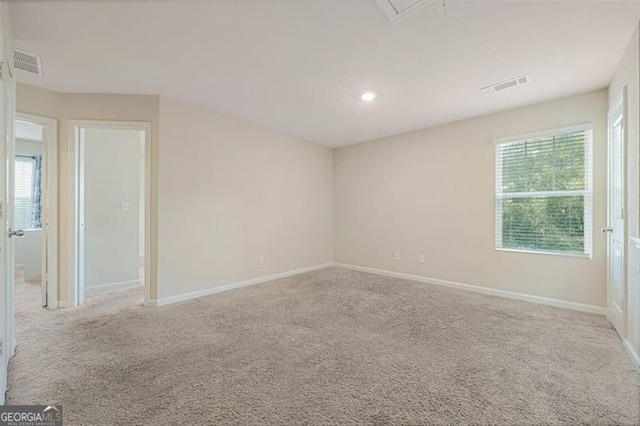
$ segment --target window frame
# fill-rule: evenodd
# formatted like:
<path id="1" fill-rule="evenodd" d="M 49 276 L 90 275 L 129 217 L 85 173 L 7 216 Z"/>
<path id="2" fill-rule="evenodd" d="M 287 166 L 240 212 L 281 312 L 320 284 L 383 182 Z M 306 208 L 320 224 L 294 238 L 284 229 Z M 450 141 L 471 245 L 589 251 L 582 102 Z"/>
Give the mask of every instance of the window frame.
<path id="1" fill-rule="evenodd" d="M 593 123 L 586 123 L 577 125 L 550 129 L 542 131 L 493 139 L 494 153 L 494 238 L 494 247 L 495 251 L 548 255 L 592 259 L 593 251 Z M 584 228 L 584 248 L 583 253 L 552 250 L 508 248 L 502 246 L 502 204 L 500 200 L 505 198 L 505 194 L 513 194 L 502 192 L 501 152 L 499 146 L 504 144 L 522 142 L 532 139 L 564 135 L 582 131 L 587 132 L 585 140 L 585 190 L 524 192 L 518 198 L 549 198 L 554 195 L 541 196 L 541 194 L 557 194 L 554 196 L 564 196 L 576 195 L 584 197 L 584 208 L 583 212 Z"/>

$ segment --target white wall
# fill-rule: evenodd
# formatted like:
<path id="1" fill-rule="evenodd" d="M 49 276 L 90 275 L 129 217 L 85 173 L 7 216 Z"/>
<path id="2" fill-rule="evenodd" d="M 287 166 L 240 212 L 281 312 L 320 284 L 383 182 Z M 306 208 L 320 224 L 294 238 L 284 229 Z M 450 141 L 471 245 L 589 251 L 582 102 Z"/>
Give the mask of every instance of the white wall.
<path id="1" fill-rule="evenodd" d="M 150 266 L 150 299 L 162 298 L 332 261 L 332 150 L 275 132 L 222 116 L 208 109 L 162 98 L 163 126 L 160 130 L 160 101 L 158 96 L 68 94 L 17 84 L 17 111 L 58 118 L 59 162 L 59 297 L 62 306 L 69 305 L 72 298 L 73 256 L 73 142 L 68 123 L 72 119 L 130 121 L 148 121 L 152 123 L 151 140 L 151 252 L 144 255 Z M 160 210 L 160 176 L 162 172 L 163 206 Z M 163 291 L 158 295 L 159 273 L 162 273 Z M 265 255 L 265 264 L 257 264 L 258 255 Z M 163 220 L 163 236 L 159 235 L 159 218 Z M 160 247 L 164 254 L 161 268 L 158 259 Z"/>
<path id="2" fill-rule="evenodd" d="M 627 137 L 627 224 L 627 236 L 640 237 L 639 208 L 639 166 L 638 161 L 640 138 L 640 32 L 637 28 L 633 35 L 610 84 L 609 93 L 609 105 L 613 105 L 622 89 L 626 86 L 627 94 L 627 119 L 626 123 Z M 631 345 L 636 354 L 640 354 L 640 263 L 640 251 L 631 242 L 628 237 L 627 252 L 627 334 L 626 338 Z"/>
<path id="3" fill-rule="evenodd" d="M 123 129 L 101 129 L 89 128 L 85 130 L 84 182 L 85 206 L 85 270 L 86 278 L 85 287 L 87 291 L 117 285 L 138 283 L 138 264 L 140 165 L 140 131 Z M 127 203 L 128 207 L 121 205 Z"/>
<path id="4" fill-rule="evenodd" d="M 74 141 L 69 128 L 69 119 L 151 122 L 151 161 L 150 216 L 151 240 L 156 242 L 157 230 L 157 219 L 158 133 L 159 96 L 135 95 L 80 94 L 61 93 L 23 84 L 17 84 L 16 99 L 16 107 L 17 111 L 55 118 L 58 122 L 58 142 L 59 200 L 58 223 L 59 240 L 58 291 L 60 306 L 69 306 L 73 299 L 73 283 L 74 263 L 73 252 L 74 214 Z M 157 298 L 157 246 L 151 245 L 151 252 L 144 255 L 149 263 L 150 276 L 145 278 L 148 282 L 150 297 Z"/>
<path id="5" fill-rule="evenodd" d="M 24 282 L 40 282 L 42 279 L 42 230 L 38 229 L 24 230 L 24 236 L 20 239 L 24 248 L 23 272 L 24 274 Z"/>
<path id="6" fill-rule="evenodd" d="M 20 238 L 15 238 L 14 243 L 14 257 L 15 261 L 14 262 L 16 267 L 21 268 L 24 266 L 24 240 Z"/>
<path id="7" fill-rule="evenodd" d="M 224 116 L 200 106 L 160 97 L 160 128 L 158 230 L 158 279 L 159 297 L 164 298 L 332 261 L 332 153 L 330 149 Z M 264 264 L 257 263 L 260 255 L 264 256 Z"/>
<path id="8" fill-rule="evenodd" d="M 15 154 L 18 155 L 29 156 L 33 156 L 42 155 L 42 141 L 35 141 L 19 139 L 16 139 L 16 143 Z"/>
<path id="9" fill-rule="evenodd" d="M 599 307 L 606 306 L 606 241 L 598 230 L 606 222 L 606 134 L 607 90 L 602 90 L 584 94 L 339 149 L 334 151 L 334 233 L 336 262 L 397 272 L 556 299 Z M 592 122 L 594 126 L 594 213 L 593 259 L 552 255 L 496 251 L 494 231 L 494 138 L 516 135 L 578 124 Z M 426 262 L 418 265 L 417 254 L 425 254 Z M 393 252 L 401 252 L 401 261 L 393 261 Z"/>

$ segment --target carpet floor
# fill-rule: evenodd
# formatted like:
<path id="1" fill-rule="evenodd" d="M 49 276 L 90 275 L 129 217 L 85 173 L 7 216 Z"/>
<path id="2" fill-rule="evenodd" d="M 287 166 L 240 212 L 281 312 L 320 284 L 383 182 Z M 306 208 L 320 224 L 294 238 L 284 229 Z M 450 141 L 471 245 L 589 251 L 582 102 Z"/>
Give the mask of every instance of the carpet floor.
<path id="1" fill-rule="evenodd" d="M 17 353 L 10 365 L 8 404 L 63 404 L 66 424 L 127 425 L 164 424 L 532 424 L 640 424 L 640 385 L 638 375 L 604 317 L 341 269 L 330 268 L 160 308 L 143 308 L 141 287 L 90 294 L 82 308 L 48 311 L 38 307 L 39 288 L 29 284 L 18 286 Z"/>

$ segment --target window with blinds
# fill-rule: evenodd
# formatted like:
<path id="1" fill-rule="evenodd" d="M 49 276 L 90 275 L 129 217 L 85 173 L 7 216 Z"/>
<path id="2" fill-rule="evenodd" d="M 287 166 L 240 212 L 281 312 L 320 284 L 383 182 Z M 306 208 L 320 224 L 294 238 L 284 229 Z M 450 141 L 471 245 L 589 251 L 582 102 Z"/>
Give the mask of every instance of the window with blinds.
<path id="1" fill-rule="evenodd" d="M 14 215 L 14 229 L 29 229 L 41 227 L 36 223 L 34 223 L 35 196 L 36 188 L 36 159 L 32 157 L 15 156 L 14 181 L 15 186 L 14 199 L 15 206 Z"/>
<path id="2" fill-rule="evenodd" d="M 501 249 L 524 251 L 590 255 L 592 228 L 591 149 L 592 128 L 584 126 L 547 132 L 528 137 L 511 139 L 507 141 L 497 141 L 495 146 L 496 164 L 496 248 Z"/>

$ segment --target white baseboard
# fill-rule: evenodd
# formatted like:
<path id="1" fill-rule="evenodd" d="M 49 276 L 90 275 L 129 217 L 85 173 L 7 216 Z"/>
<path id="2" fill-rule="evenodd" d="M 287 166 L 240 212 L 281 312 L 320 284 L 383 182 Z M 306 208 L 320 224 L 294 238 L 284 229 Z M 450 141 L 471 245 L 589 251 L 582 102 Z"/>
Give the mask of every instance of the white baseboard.
<path id="1" fill-rule="evenodd" d="M 175 303 L 194 299 L 210 295 L 217 293 L 254 285 L 283 278 L 330 267 L 334 265 L 332 262 L 293 270 L 280 273 L 248 280 L 207 289 L 164 298 L 158 299 L 153 299 L 145 301 L 145 306 L 156 307 L 163 306 Z"/>
<path id="2" fill-rule="evenodd" d="M 137 285 L 141 284 L 139 280 L 132 280 L 130 281 L 126 281 L 110 283 L 93 286 L 86 287 L 84 292 L 90 292 L 110 290 L 120 288 L 128 287 Z"/>
<path id="3" fill-rule="evenodd" d="M 634 364 L 634 366 L 640 373 L 640 357 L 639 355 L 629 341 L 625 338 L 623 338 L 622 341 L 625 349 Z"/>
<path id="4" fill-rule="evenodd" d="M 338 267 L 376 274 L 426 283 L 453 288 L 466 290 L 489 295 L 518 300 L 526 301 L 551 306 L 602 315 L 606 315 L 606 308 L 549 298 L 521 293 L 502 290 L 438 279 L 419 276 L 353 265 L 348 264 L 334 263 Z"/>

